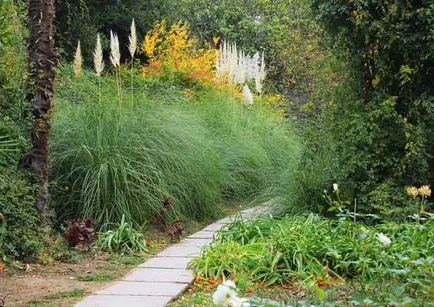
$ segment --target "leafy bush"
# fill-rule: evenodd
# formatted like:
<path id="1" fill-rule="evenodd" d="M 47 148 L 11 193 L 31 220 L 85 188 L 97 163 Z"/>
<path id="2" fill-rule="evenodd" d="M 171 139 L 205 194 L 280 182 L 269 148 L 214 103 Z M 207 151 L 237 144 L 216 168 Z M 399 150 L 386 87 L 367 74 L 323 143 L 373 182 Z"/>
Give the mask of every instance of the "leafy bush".
<path id="1" fill-rule="evenodd" d="M 59 187 L 54 198 L 56 209 L 61 220 L 64 216 L 81 217 L 92 217 L 97 224 L 118 222 L 124 214 L 126 220 L 141 225 L 160 210 L 162 201 L 168 196 L 172 197 L 174 210 L 192 219 L 206 219 L 214 217 L 220 212 L 219 204 L 223 197 L 250 200 L 280 196 L 290 178 L 290 171 L 298 157 L 298 141 L 291 129 L 282 118 L 277 117 L 270 109 L 260 102 L 248 108 L 240 103 L 231 93 L 220 91 L 195 83 L 190 87 L 189 79 L 181 74 L 169 75 L 168 80 L 162 77 L 146 80 L 135 78 L 135 105 L 117 102 L 115 81 L 111 78 L 102 78 L 102 95 L 100 103 L 97 96 L 97 77 L 85 71 L 74 83 L 70 81 L 72 71 L 64 69 L 59 72 L 57 111 L 53 118 L 53 129 L 51 146 L 53 178 Z M 130 101 L 128 91 L 123 91 L 124 101 Z M 76 91 L 70 84 L 76 84 Z"/>
<path id="2" fill-rule="evenodd" d="M 221 278 L 240 273 L 253 281 L 264 281 L 269 284 L 320 279 L 327 283 L 333 278 L 359 278 L 363 284 L 383 280 L 383 286 L 401 284 L 409 291 L 414 291 L 420 295 L 419 299 L 423 300 L 429 293 L 434 277 L 434 262 L 431 252 L 434 247 L 434 223 L 432 219 L 423 224 L 401 224 L 389 223 L 368 227 L 360 223 L 331 221 L 314 215 L 303 217 L 286 217 L 282 219 L 264 218 L 246 222 L 239 220 L 227 226 L 220 231 L 215 242 L 203 251 L 202 256 L 193 260 L 192 265 L 201 277 Z M 389 244 L 387 237 L 391 240 Z M 388 283 L 384 284 L 385 279 Z"/>
<path id="3" fill-rule="evenodd" d="M 17 259 L 21 259 L 25 258 L 29 260 L 35 259 L 39 251 L 42 247 L 40 232 L 38 228 L 38 222 L 37 213 L 34 207 L 34 190 L 29 184 L 28 178 L 14 169 L 3 169 L 0 178 L 0 212 L 3 217 L 0 223 L 0 254 L 8 255 Z"/>
<path id="4" fill-rule="evenodd" d="M 134 229 L 131 224 L 125 221 L 125 216 L 122 216 L 121 222 L 117 225 L 111 229 L 99 233 L 98 238 L 94 245 L 99 249 L 122 254 L 126 253 L 130 254 L 139 253 L 147 251 L 146 242 L 144 238 L 144 234 Z"/>

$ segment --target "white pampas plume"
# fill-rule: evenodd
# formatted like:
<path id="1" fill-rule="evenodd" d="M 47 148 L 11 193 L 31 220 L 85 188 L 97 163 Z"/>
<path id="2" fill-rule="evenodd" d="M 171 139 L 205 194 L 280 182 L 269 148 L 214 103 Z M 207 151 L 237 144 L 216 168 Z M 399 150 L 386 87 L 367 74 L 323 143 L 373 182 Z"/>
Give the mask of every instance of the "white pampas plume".
<path id="1" fill-rule="evenodd" d="M 129 37 L 129 49 L 131 57 L 132 58 L 133 58 L 137 48 L 137 39 L 136 28 L 134 19 L 133 17 L 132 22 L 130 29 L 131 33 Z"/>
<path id="2" fill-rule="evenodd" d="M 243 93 L 244 99 L 247 104 L 253 104 L 253 95 L 250 90 L 249 86 L 246 83 L 243 88 Z"/>
<path id="3" fill-rule="evenodd" d="M 111 31 L 110 32 L 110 60 L 113 66 L 115 67 L 120 66 L 120 56 L 119 43 L 118 36 Z"/>
<path id="4" fill-rule="evenodd" d="M 97 35 L 97 40 L 95 50 L 93 54 L 94 56 L 94 68 L 97 75 L 100 76 L 104 68 L 103 55 L 102 47 L 101 45 L 101 41 L 99 33 Z"/>
<path id="5" fill-rule="evenodd" d="M 80 40 L 78 40 L 77 48 L 75 53 L 74 60 L 74 72 L 76 77 L 80 74 L 82 67 L 82 62 L 81 47 Z"/>

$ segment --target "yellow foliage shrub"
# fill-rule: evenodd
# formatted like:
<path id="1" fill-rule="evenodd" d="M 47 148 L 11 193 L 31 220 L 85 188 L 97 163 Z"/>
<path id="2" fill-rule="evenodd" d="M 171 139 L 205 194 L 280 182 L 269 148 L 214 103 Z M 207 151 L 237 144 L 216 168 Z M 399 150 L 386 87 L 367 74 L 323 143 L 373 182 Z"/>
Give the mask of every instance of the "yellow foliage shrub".
<path id="1" fill-rule="evenodd" d="M 198 79 L 202 81 L 212 82 L 214 78 L 214 70 L 217 54 L 217 50 L 209 46 L 205 48 L 197 48 L 198 45 L 196 40 L 190 36 L 190 32 L 187 26 L 180 23 L 175 24 L 168 28 L 164 20 L 157 23 L 146 35 L 142 45 L 143 50 L 149 58 L 149 64 L 143 67 L 143 73 L 144 77 L 161 74 L 165 68 L 175 71 L 183 72 L 192 78 Z"/>

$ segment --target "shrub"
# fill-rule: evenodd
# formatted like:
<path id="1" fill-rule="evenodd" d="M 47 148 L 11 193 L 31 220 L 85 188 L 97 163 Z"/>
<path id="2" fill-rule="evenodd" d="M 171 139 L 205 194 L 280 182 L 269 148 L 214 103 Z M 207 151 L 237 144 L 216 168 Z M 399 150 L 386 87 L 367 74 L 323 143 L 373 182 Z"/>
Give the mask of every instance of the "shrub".
<path id="1" fill-rule="evenodd" d="M 23 259 L 34 260 L 42 247 L 40 231 L 39 231 L 37 214 L 34 204 L 34 190 L 29 184 L 28 178 L 25 174 L 21 174 L 15 169 L 8 169 L 2 168 L 2 172 L 0 176 L 0 212 L 3 218 L 0 222 L 0 253 L 18 259 Z"/>
<path id="2" fill-rule="evenodd" d="M 168 29 L 164 20 L 157 23 L 154 28 L 149 31 L 146 35 L 143 42 L 143 49 L 145 53 L 149 58 L 149 63 L 143 67 L 143 74 L 148 77 L 163 73 L 165 69 L 186 73 L 191 78 L 209 82 L 213 80 L 214 76 L 214 68 L 217 55 L 217 50 L 213 49 L 208 46 L 204 48 L 197 48 L 197 41 L 191 35 L 187 26 L 180 23 L 174 24 Z"/>
<path id="3" fill-rule="evenodd" d="M 85 221 L 79 222 L 72 220 L 68 221 L 66 231 L 65 229 L 64 235 L 66 239 L 70 246 L 74 247 L 79 246 L 87 250 L 91 245 L 95 237 L 92 220 L 87 218 Z"/>

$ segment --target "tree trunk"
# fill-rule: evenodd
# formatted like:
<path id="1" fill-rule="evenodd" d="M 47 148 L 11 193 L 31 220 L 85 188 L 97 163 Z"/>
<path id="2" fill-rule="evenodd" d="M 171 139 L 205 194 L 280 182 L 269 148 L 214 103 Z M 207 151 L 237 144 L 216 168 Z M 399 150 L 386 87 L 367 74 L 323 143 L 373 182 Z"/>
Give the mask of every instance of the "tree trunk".
<path id="1" fill-rule="evenodd" d="M 55 31 L 54 27 L 55 5 L 55 0 L 28 0 L 29 33 L 29 42 L 28 42 L 30 82 L 31 90 L 29 96 L 29 100 L 31 104 L 33 119 L 33 127 L 31 139 L 32 143 L 32 148 L 23 156 L 22 165 L 33 171 L 38 181 L 39 188 L 36 200 L 36 206 L 43 222 L 47 217 L 48 209 L 47 203 L 48 193 L 49 158 L 49 148 L 50 118 L 53 107 L 55 70 L 58 60 L 58 56 L 55 49 L 54 38 Z"/>

